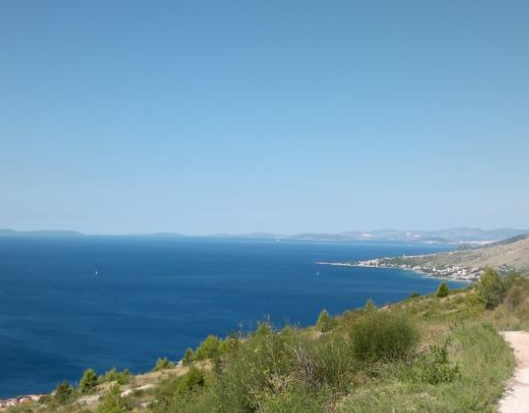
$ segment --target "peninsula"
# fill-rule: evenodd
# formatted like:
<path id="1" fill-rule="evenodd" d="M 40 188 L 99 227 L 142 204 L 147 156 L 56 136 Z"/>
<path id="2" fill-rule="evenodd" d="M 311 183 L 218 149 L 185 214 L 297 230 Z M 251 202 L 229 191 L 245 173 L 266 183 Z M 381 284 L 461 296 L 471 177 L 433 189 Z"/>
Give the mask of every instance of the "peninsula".
<path id="1" fill-rule="evenodd" d="M 476 248 L 433 254 L 414 256 L 386 257 L 367 260 L 347 262 L 318 262 L 318 264 L 340 266 L 388 268 L 399 268 L 413 271 L 436 277 L 465 281 L 477 281 L 485 269 L 489 267 L 496 269 L 500 273 L 505 274 L 517 272 L 521 273 L 529 271 L 529 236 L 523 235 Z"/>

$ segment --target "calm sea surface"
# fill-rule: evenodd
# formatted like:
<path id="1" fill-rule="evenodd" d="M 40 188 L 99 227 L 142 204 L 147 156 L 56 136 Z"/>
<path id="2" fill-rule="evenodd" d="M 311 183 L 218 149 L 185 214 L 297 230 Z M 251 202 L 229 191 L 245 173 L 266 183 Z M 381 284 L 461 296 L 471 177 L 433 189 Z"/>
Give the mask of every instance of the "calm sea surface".
<path id="1" fill-rule="evenodd" d="M 411 292 L 428 293 L 434 291 L 440 281 L 400 270 L 338 267 L 316 265 L 315 261 L 339 261 L 441 251 L 442 247 L 397 244 L 289 242 L 234 240 L 106 237 L 54 238 L 0 238 L 0 398 L 22 394 L 51 391 L 61 380 L 77 381 L 85 368 L 93 367 L 101 373 L 114 366 L 138 372 L 149 370 L 160 355 L 179 360 L 187 347 L 194 347 L 209 333 L 224 335 L 236 330 L 254 328 L 257 322 L 268 317 L 278 326 L 286 322 L 303 325 L 314 323 L 320 311 L 325 307 L 333 314 L 362 305 L 371 297 L 378 305 L 406 298 Z"/>

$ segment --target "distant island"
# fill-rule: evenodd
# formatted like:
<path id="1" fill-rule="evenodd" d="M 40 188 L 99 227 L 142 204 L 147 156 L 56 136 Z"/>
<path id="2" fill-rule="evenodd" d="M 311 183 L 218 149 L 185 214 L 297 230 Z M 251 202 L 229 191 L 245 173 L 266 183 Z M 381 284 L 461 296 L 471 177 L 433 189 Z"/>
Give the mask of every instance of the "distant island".
<path id="1" fill-rule="evenodd" d="M 529 271 L 529 235 L 522 235 L 502 241 L 471 249 L 442 253 L 414 256 L 387 257 L 368 260 L 338 263 L 318 262 L 322 264 L 340 266 L 398 268 L 414 271 L 437 277 L 459 280 L 472 281 L 477 281 L 487 267 L 491 267 L 503 274 L 517 272 L 521 273 Z"/>
<path id="2" fill-rule="evenodd" d="M 264 239 L 280 241 L 284 240 L 303 241 L 338 242 L 356 242 L 361 241 L 384 242 L 404 242 L 408 243 L 473 246 L 481 246 L 509 239 L 520 236 L 529 235 L 529 230 L 508 228 L 485 230 L 477 228 L 450 228 L 452 229 L 426 231 L 420 230 L 400 230 L 388 229 L 368 231 L 347 231 L 336 233 L 314 233 L 310 232 L 290 235 L 262 232 L 239 234 L 219 233 L 199 236 L 195 235 L 186 235 L 175 232 L 162 232 L 141 234 L 113 235 L 103 235 L 107 236 L 122 236 L 168 238 L 181 238 L 192 237 L 228 239 Z M 0 229 L 0 236 L 26 236 L 39 237 L 44 236 L 69 237 L 90 236 L 77 231 L 62 230 L 18 231 L 10 229 Z"/>

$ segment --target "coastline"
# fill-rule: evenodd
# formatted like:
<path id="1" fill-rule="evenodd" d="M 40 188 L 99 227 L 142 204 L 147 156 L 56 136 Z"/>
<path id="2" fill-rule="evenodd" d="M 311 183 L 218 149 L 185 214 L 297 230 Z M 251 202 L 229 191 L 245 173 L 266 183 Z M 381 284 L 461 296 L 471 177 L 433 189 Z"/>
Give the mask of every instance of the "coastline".
<path id="1" fill-rule="evenodd" d="M 324 265 L 346 267 L 369 268 L 375 268 L 398 269 L 412 272 L 431 278 L 471 283 L 479 280 L 479 278 L 483 270 L 472 267 L 463 267 L 455 266 L 439 268 L 420 265 L 396 264 L 388 262 L 389 258 L 382 258 L 363 261 L 351 262 L 329 262 L 319 261 L 314 263 L 318 265 Z"/>
<path id="2" fill-rule="evenodd" d="M 13 397 L 6 399 L 0 399 L 0 412 L 9 409 L 7 408 L 15 407 L 34 402 L 38 402 L 41 398 L 45 396 L 44 394 L 32 394 L 28 395 L 24 395 Z"/>

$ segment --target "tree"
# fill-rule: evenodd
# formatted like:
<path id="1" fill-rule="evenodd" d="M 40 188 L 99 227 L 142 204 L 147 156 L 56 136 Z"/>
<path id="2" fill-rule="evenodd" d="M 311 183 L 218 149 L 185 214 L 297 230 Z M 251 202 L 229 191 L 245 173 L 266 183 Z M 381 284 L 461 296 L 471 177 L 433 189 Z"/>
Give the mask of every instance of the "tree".
<path id="1" fill-rule="evenodd" d="M 192 364 L 194 355 L 193 350 L 190 348 L 189 347 L 186 351 L 183 359 L 182 362 L 183 365 L 188 365 Z"/>
<path id="2" fill-rule="evenodd" d="M 98 384 L 98 377 L 96 373 L 93 369 L 87 369 L 84 373 L 79 385 L 81 393 L 86 394 L 92 393 L 95 389 Z"/>
<path id="3" fill-rule="evenodd" d="M 437 291 L 436 292 L 436 297 L 443 298 L 443 297 L 447 297 L 449 293 L 449 289 L 447 284 L 446 282 L 442 282 L 438 287 Z"/>
<path id="4" fill-rule="evenodd" d="M 319 329 L 322 332 L 326 332 L 332 330 L 336 325 L 336 321 L 330 316 L 328 311 L 326 309 L 322 310 L 318 318 L 316 325 Z"/>
<path id="5" fill-rule="evenodd" d="M 209 335 L 199 346 L 196 350 L 194 356 L 195 360 L 213 359 L 218 355 L 219 351 L 220 341 L 218 337 L 213 335 Z"/>
<path id="6" fill-rule="evenodd" d="M 161 371 L 167 369 L 173 369 L 175 366 L 173 362 L 171 361 L 166 357 L 158 359 L 154 368 L 153 371 Z"/>
<path id="7" fill-rule="evenodd" d="M 498 273 L 491 268 L 487 268 L 481 277 L 480 282 L 477 287 L 478 298 L 484 303 L 486 308 L 490 309 L 494 308 L 502 302 L 506 294 L 506 287 Z"/>
<path id="8" fill-rule="evenodd" d="M 59 404 L 63 405 L 69 403 L 72 399 L 74 395 L 74 388 L 66 381 L 64 381 L 59 384 L 56 388 L 54 394 L 54 398 Z"/>

